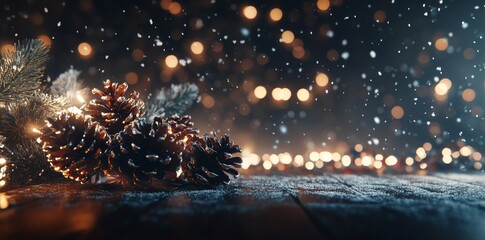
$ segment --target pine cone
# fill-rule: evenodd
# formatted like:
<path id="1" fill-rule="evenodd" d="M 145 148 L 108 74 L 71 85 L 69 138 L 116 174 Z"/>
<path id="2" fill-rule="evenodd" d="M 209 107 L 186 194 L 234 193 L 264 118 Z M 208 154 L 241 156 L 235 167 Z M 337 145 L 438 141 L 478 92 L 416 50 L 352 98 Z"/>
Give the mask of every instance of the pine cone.
<path id="1" fill-rule="evenodd" d="M 160 118 L 156 118 L 152 124 L 149 123 L 143 118 L 134 121 L 123 130 L 116 137 L 109 161 L 112 175 L 118 174 L 123 184 L 128 185 L 146 186 L 154 180 L 174 180 L 177 176 L 177 172 L 180 168 L 181 159 L 181 155 L 184 145 L 182 141 L 176 141 L 176 135 L 170 131 L 171 127 L 167 122 Z"/>
<path id="2" fill-rule="evenodd" d="M 228 174 L 237 177 L 239 174 L 235 168 L 239 168 L 243 160 L 239 157 L 233 157 L 232 154 L 241 152 L 239 145 L 234 145 L 227 134 L 220 139 L 213 133 L 213 136 L 207 135 L 191 142 L 184 153 L 182 168 L 184 174 L 188 181 L 194 183 L 198 184 L 215 186 L 221 184 L 228 184 L 230 181 Z"/>
<path id="3" fill-rule="evenodd" d="M 95 88 L 92 91 L 93 94 L 97 95 L 97 99 L 93 99 L 83 107 L 87 114 L 91 116 L 93 120 L 98 122 L 107 129 L 107 132 L 111 135 L 115 134 L 122 130 L 127 125 L 134 120 L 143 116 L 145 107 L 144 102 L 139 99 L 139 93 L 135 91 L 131 93 L 128 97 L 124 96 L 128 88 L 126 83 L 119 85 L 116 83 L 111 83 L 108 79 L 104 83 L 104 89 L 100 90 Z"/>
<path id="4" fill-rule="evenodd" d="M 108 151 L 111 140 L 104 127 L 88 118 L 72 113 L 62 113 L 56 119 L 48 118 L 47 125 L 40 129 L 41 135 L 38 139 L 39 143 L 43 143 L 43 149 L 47 154 L 47 158 L 54 170 L 60 172 L 65 176 L 83 183 L 88 182 L 93 177 L 99 177 L 103 175 L 103 170 L 107 165 Z"/>
<path id="5" fill-rule="evenodd" d="M 194 124 L 195 123 L 191 122 L 191 116 L 187 115 L 181 117 L 177 115 L 174 115 L 167 119 L 167 123 L 170 127 L 170 132 L 175 135 L 176 142 L 177 141 L 184 141 L 184 143 L 187 143 L 191 141 L 199 134 L 199 130 L 193 128 Z M 155 117 L 154 121 L 161 121 L 161 117 Z"/>

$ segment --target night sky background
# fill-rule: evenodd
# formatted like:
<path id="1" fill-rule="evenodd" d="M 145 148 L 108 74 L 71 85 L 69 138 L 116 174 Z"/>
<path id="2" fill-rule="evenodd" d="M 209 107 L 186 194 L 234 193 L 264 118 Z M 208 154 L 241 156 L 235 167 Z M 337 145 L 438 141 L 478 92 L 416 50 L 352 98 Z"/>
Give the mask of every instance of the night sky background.
<path id="1" fill-rule="evenodd" d="M 101 87 L 102 81 L 129 82 L 131 90 L 138 90 L 145 99 L 157 89 L 175 83 L 191 82 L 200 86 L 201 100 L 188 111 L 201 132 L 217 131 L 226 132 L 242 147 L 258 154 L 286 152 L 305 155 L 312 151 L 328 150 L 347 154 L 359 143 L 372 152 L 400 156 L 413 155 L 417 148 L 428 142 L 438 149 L 445 147 L 456 148 L 468 145 L 482 153 L 485 149 L 484 141 L 485 125 L 484 117 L 485 63 L 482 48 L 485 44 L 485 5 L 483 1 L 457 1 L 445 0 L 423 1 L 392 0 L 380 1 L 341 0 L 329 1 L 231 1 L 211 0 L 189 1 L 157 1 L 29 0 L 0 0 L 0 49 L 9 49 L 15 42 L 28 38 L 40 38 L 52 47 L 46 75 L 54 78 L 72 66 L 82 72 L 81 77 L 87 87 Z M 276 100 L 271 96 L 274 88 L 288 88 L 292 94 L 289 100 Z M 166 59 L 170 54 L 178 58 L 178 64 L 174 68 L 168 67 Z M 309 100 L 303 101 L 297 96 L 298 89 L 306 89 L 310 94 Z M 268 92 L 261 100 L 255 96 L 255 89 L 262 85 Z M 203 52 L 197 55 L 190 47 L 195 40 L 203 46 Z M 317 84 L 317 76 L 320 72 L 328 76 L 328 84 Z M 271 19 L 270 12 L 276 8 L 281 10 L 282 19 Z M 281 34 L 289 30 L 295 38 L 287 41 Z M 251 19 L 250 12 L 249 6 L 255 6 L 257 16 Z M 452 85 L 443 90 L 444 83 L 449 79 Z M 84 57 L 87 45 L 92 50 Z"/>

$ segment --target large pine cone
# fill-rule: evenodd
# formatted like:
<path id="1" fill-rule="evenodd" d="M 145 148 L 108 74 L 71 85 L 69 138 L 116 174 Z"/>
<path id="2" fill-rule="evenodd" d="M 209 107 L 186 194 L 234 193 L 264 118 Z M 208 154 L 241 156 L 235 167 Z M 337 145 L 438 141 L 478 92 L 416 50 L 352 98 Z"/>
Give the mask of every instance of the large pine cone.
<path id="1" fill-rule="evenodd" d="M 55 171 L 61 172 L 64 176 L 83 183 L 90 181 L 93 177 L 100 178 L 103 174 L 103 170 L 107 165 L 108 151 L 111 140 L 104 127 L 88 118 L 74 113 L 62 113 L 56 118 L 48 118 L 47 125 L 40 129 L 41 135 L 37 140 L 43 144 L 43 149 L 47 156 L 48 160 Z"/>
<path id="2" fill-rule="evenodd" d="M 139 99 L 139 93 L 135 91 L 131 93 L 128 97 L 124 96 L 128 88 L 126 83 L 119 85 L 116 83 L 111 83 L 108 79 L 104 83 L 104 89 L 100 90 L 95 88 L 91 92 L 97 96 L 97 98 L 92 100 L 83 107 L 87 114 L 91 116 L 93 120 L 98 122 L 107 129 L 108 133 L 112 135 L 117 133 L 122 130 L 127 125 L 135 119 L 137 119 L 143 116 L 145 107 L 144 102 Z"/>
<path id="3" fill-rule="evenodd" d="M 146 186 L 154 180 L 172 180 L 177 177 L 177 173 L 180 169 L 181 158 L 181 154 L 184 147 L 183 141 L 177 141 L 176 136 L 171 130 L 170 126 L 167 122 L 160 118 L 155 118 L 152 124 L 149 123 L 143 118 L 131 122 L 124 130 L 117 134 L 114 142 L 109 161 L 111 169 L 110 173 L 113 175 L 119 175 L 120 179 L 124 185 L 129 185 Z"/>
<path id="4" fill-rule="evenodd" d="M 236 177 L 240 174 L 238 172 L 235 168 L 241 167 L 242 159 L 239 157 L 234 157 L 231 155 L 242 151 L 238 145 L 234 145 L 227 134 L 220 139 L 214 134 L 212 136 L 207 134 L 202 138 L 192 141 L 184 152 L 182 167 L 183 172 L 188 181 L 197 184 L 209 185 L 214 186 L 222 184 L 228 184 L 230 181 L 229 175 Z"/>

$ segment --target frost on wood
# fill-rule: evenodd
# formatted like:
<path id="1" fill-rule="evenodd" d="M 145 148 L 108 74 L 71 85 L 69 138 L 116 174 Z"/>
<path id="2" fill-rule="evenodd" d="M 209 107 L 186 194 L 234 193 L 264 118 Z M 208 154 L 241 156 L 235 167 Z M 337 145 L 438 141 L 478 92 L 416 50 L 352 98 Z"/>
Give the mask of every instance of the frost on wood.
<path id="1" fill-rule="evenodd" d="M 43 74 L 45 69 L 45 65 L 48 59 L 48 52 L 49 48 L 40 40 L 25 40 L 27 41 L 17 43 L 13 51 L 6 51 L 1 53 L 0 72 L 0 102 L 7 103 L 5 102 L 19 101 L 26 98 L 30 98 L 34 95 L 33 93 L 39 88 Z"/>
<path id="2" fill-rule="evenodd" d="M 152 99 L 148 105 L 148 108 L 146 112 L 146 116 L 150 121 L 156 116 L 166 117 L 178 114 L 179 115 L 183 114 L 187 110 L 189 109 L 194 102 L 199 100 L 199 90 L 196 84 L 188 83 L 184 83 L 186 84 L 173 85 L 169 88 L 162 88 L 156 96 L 156 97 Z"/>

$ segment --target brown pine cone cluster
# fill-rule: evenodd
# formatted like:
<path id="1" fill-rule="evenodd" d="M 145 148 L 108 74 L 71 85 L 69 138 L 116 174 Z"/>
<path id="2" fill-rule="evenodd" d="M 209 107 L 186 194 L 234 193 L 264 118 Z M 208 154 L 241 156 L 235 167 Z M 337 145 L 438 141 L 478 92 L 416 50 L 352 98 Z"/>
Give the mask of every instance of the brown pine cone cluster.
<path id="1" fill-rule="evenodd" d="M 42 135 L 37 140 L 43 144 L 43 149 L 47 154 L 48 160 L 53 168 L 70 178 L 83 183 L 97 181 L 102 177 L 114 178 L 125 186 L 148 187 L 155 183 L 166 182 L 178 179 L 194 184 L 209 186 L 216 186 L 222 184 L 228 184 L 230 180 L 229 176 L 238 177 L 236 168 L 240 167 L 242 161 L 240 157 L 232 157 L 241 151 L 238 145 L 234 145 L 227 134 L 219 139 L 215 134 L 199 136 L 199 132 L 194 126 L 190 116 L 181 116 L 175 115 L 167 118 L 155 117 L 153 122 L 149 122 L 143 117 L 145 104 L 139 98 L 139 94 L 135 92 L 125 97 L 126 92 L 128 87 L 126 83 L 119 85 L 106 80 L 103 90 L 93 89 L 93 94 L 97 97 L 82 107 L 84 114 L 64 113 L 53 119 L 49 119 L 46 126 L 40 129 Z"/>

